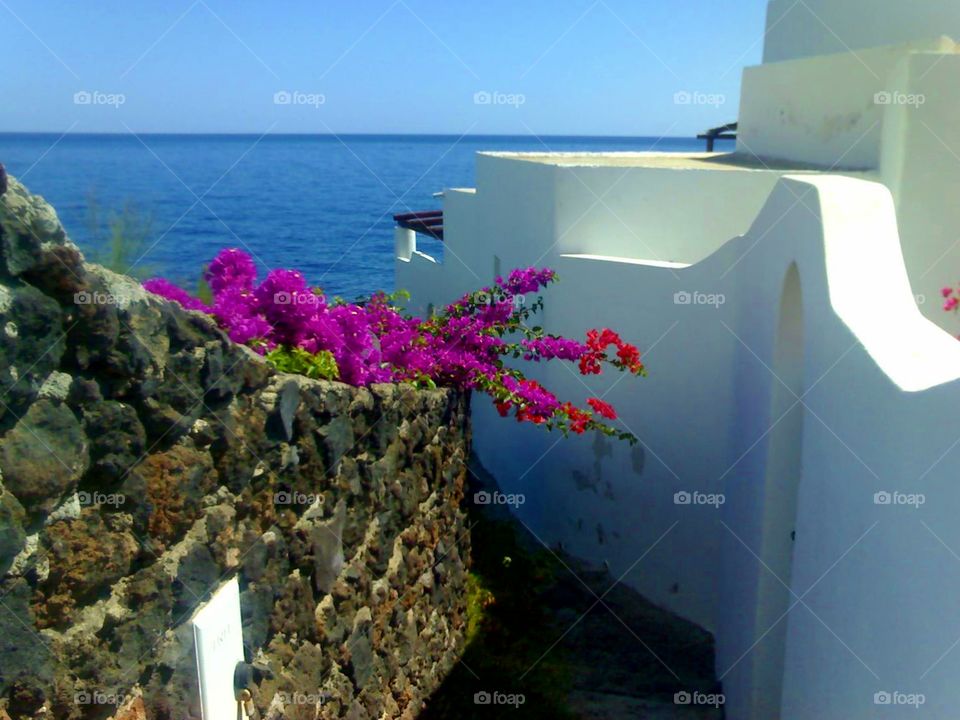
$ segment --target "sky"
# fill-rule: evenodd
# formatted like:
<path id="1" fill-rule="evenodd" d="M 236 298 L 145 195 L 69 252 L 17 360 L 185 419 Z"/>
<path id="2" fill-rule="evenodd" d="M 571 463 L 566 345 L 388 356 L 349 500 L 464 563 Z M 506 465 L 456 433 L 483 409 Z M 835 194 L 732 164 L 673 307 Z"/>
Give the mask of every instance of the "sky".
<path id="1" fill-rule="evenodd" d="M 761 62 L 766 0 L 659 2 L 644 0 L 279 0 L 148 0 L 0 0 L 0 40 L 7 68 L 0 76 L 0 131 L 40 132 L 303 133 L 375 133 L 687 136 L 736 119 L 742 68 Z"/>

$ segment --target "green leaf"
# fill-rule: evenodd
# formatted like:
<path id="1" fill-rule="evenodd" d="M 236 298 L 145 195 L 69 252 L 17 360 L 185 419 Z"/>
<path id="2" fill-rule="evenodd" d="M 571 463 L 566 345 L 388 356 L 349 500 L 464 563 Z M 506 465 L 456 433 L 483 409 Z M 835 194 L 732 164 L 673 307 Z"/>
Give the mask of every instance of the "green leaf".
<path id="1" fill-rule="evenodd" d="M 298 374 L 314 379 L 334 380 L 339 378 L 339 369 L 335 359 L 331 352 L 325 350 L 314 354 L 300 348 L 293 348 L 279 347 L 267 353 L 266 360 L 277 369 L 283 372 Z"/>

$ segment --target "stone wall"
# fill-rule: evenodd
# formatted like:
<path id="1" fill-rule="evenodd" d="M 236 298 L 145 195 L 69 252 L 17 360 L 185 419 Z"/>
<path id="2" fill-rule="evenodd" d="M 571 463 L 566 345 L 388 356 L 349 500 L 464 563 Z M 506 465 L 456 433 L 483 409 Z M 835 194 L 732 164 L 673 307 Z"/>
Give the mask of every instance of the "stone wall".
<path id="1" fill-rule="evenodd" d="M 460 655 L 465 618 L 465 570 L 470 544 L 461 504 L 469 439 L 467 399 L 454 393 L 388 385 L 364 389 L 276 373 L 253 353 L 228 341 L 209 319 L 148 295 L 135 282 L 84 261 L 49 205 L 12 178 L 0 201 L 0 655 L 0 716 L 57 718 L 200 718 L 190 615 L 215 587 L 235 573 L 240 579 L 246 653 L 255 666 L 253 696 L 266 718 L 413 717 Z"/>

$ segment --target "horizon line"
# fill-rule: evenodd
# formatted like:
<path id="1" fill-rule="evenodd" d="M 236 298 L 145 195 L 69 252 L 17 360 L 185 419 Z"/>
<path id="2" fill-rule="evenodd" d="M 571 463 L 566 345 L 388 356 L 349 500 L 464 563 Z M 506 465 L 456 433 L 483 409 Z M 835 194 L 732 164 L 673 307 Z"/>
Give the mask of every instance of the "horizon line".
<path id="1" fill-rule="evenodd" d="M 402 137 L 523 138 L 590 138 L 613 139 L 697 139 L 695 135 L 643 135 L 639 134 L 623 135 L 562 133 L 545 134 L 477 133 L 458 133 L 436 132 L 431 133 L 375 132 L 344 132 L 340 133 L 328 132 L 317 133 L 311 132 L 266 133 L 242 131 L 202 132 L 164 131 L 124 132 L 65 132 L 53 130 L 0 130 L 0 136 L 21 135 L 95 136 L 116 137 L 139 136 L 202 136 L 275 137 Z"/>

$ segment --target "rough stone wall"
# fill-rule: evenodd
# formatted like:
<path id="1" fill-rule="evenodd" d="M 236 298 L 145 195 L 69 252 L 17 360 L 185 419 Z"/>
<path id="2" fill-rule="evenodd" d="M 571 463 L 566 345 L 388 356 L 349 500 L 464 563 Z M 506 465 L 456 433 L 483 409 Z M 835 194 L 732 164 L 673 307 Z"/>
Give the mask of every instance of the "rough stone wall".
<path id="1" fill-rule="evenodd" d="M 470 544 L 461 504 L 468 442 L 467 399 L 453 393 L 390 385 L 363 389 L 276 373 L 250 351 L 232 344 L 208 318 L 150 296 L 131 280 L 85 262 L 49 206 L 11 177 L 0 210 L 0 718 L 200 718 L 190 616 L 199 602 L 233 573 L 240 578 L 246 652 L 255 663 L 254 702 L 266 718 L 412 718 L 460 655 L 465 617 L 465 570 Z"/>

